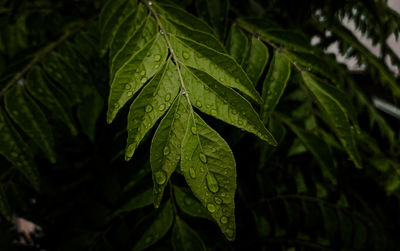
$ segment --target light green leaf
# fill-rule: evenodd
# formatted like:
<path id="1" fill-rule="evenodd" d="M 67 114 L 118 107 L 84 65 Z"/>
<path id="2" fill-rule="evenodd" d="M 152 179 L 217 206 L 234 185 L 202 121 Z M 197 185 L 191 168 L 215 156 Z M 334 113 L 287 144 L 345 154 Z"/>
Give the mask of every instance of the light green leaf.
<path id="1" fill-rule="evenodd" d="M 124 20 L 130 13 L 134 12 L 137 7 L 137 0 L 119 0 L 115 1 L 110 1 L 106 4 L 104 6 L 100 15 L 100 20 L 101 42 L 101 46 L 102 50 L 101 53 L 104 54 L 111 44 L 114 37 L 117 32 L 118 28 Z"/>
<path id="2" fill-rule="evenodd" d="M 179 162 L 181 154 L 181 145 L 187 128 L 189 109 L 187 101 L 185 97 L 181 95 L 178 95 L 169 111 L 162 120 L 155 133 L 151 144 L 150 155 L 150 161 L 154 186 L 153 194 L 154 200 L 154 204 L 157 208 L 160 204 L 165 186 L 166 186 L 171 175 L 175 170 Z"/>
<path id="3" fill-rule="evenodd" d="M 188 129 L 185 136 L 182 147 L 181 168 L 187 182 L 193 193 L 208 210 L 228 240 L 234 240 L 236 227 L 235 225 L 234 204 L 234 197 L 236 189 L 236 164 L 232 152 L 227 144 L 222 137 L 205 123 L 196 113 L 189 117 Z"/>
<path id="4" fill-rule="evenodd" d="M 215 30 L 220 40 L 223 42 L 226 34 L 228 17 L 229 5 L 229 0 L 199 0 L 195 1 L 196 7 L 198 14 L 212 26 Z"/>
<path id="5" fill-rule="evenodd" d="M 181 210 L 188 215 L 189 215 L 193 217 L 198 217 L 210 220 L 213 220 L 210 214 L 207 209 L 203 207 L 199 201 L 193 195 L 188 189 L 185 189 L 174 186 L 174 194 L 176 202 L 180 209 Z"/>
<path id="6" fill-rule="evenodd" d="M 39 190 L 39 186 L 40 184 L 38 175 L 31 151 L 25 143 L 21 136 L 20 136 L 7 117 L 6 113 L 0 107 L 0 153 L 4 156 L 27 178 L 36 190 Z"/>
<path id="7" fill-rule="evenodd" d="M 164 206 L 160 209 L 156 215 L 154 220 L 148 227 L 140 238 L 138 242 L 137 242 L 132 250 L 137 251 L 143 250 L 149 247 L 155 243 L 159 240 L 165 235 L 167 234 L 173 223 L 173 211 L 172 206 L 170 201 L 167 201 Z"/>
<path id="8" fill-rule="evenodd" d="M 257 38 L 253 36 L 252 35 L 251 42 L 251 43 L 247 60 L 245 61 L 244 68 L 249 77 L 255 86 L 256 86 L 268 62 L 269 58 L 269 51 L 267 46 L 261 41 Z"/>
<path id="9" fill-rule="evenodd" d="M 173 248 L 173 250 L 178 251 L 201 251 L 201 250 L 205 251 L 206 249 L 205 245 L 203 241 L 200 236 L 181 219 L 177 216 L 176 219 L 172 232 L 171 241 Z"/>
<path id="10" fill-rule="evenodd" d="M 224 86 L 205 73 L 192 68 L 181 68 L 182 75 L 185 82 L 185 86 L 192 105 L 199 109 L 201 111 L 234 126 L 252 133 L 272 145 L 278 145 L 269 131 L 265 128 L 258 115 L 253 108 L 250 103 L 239 94 L 230 88 Z"/>
<path id="11" fill-rule="evenodd" d="M 302 52 L 308 52 L 312 51 L 312 47 L 311 47 L 309 42 L 302 34 L 297 32 L 293 30 L 282 29 L 268 23 L 266 23 L 256 19 L 252 20 L 253 19 L 238 19 L 237 21 L 240 26 L 250 32 L 255 32 L 263 38 L 272 43 L 280 45 L 292 50 Z"/>
<path id="12" fill-rule="evenodd" d="M 58 88 L 54 87 L 52 83 L 46 77 L 39 67 L 35 66 L 30 70 L 27 76 L 27 83 L 26 85 L 29 92 L 34 98 L 40 102 L 45 106 L 51 111 L 62 121 L 69 127 L 72 135 L 76 135 L 77 131 L 72 115 L 71 110 L 71 106 L 69 102 L 68 97 Z"/>
<path id="13" fill-rule="evenodd" d="M 262 95 L 264 102 L 261 108 L 261 117 L 264 122 L 266 122 L 279 102 L 280 99 L 285 89 L 291 73 L 291 65 L 289 60 L 283 55 L 279 52 L 275 50 L 274 54 L 269 71 L 264 81 Z"/>
<path id="14" fill-rule="evenodd" d="M 167 49 L 165 43 L 164 38 L 159 35 L 155 35 L 155 39 L 146 44 L 144 48 L 134 55 L 120 68 L 116 71 L 114 79 L 112 80 L 108 103 L 107 120 L 109 124 L 115 117 L 117 113 L 125 104 L 147 81 L 150 78 L 156 73 L 164 62 L 167 55 Z"/>
<path id="15" fill-rule="evenodd" d="M 17 123 L 25 133 L 33 139 L 42 150 L 51 162 L 55 164 L 56 158 L 54 150 L 54 144 L 53 135 L 50 126 L 47 121 L 46 117 L 34 100 L 27 94 L 22 86 L 18 84 L 8 91 L 5 95 L 5 105 L 6 109 L 13 121 Z"/>
<path id="16" fill-rule="evenodd" d="M 110 217 L 115 217 L 123 213 L 130 212 L 136 209 L 145 207 L 146 206 L 151 205 L 153 200 L 152 197 L 152 190 L 153 189 L 149 188 L 144 191 L 131 198 L 120 208 L 114 212 L 112 216 Z"/>
<path id="17" fill-rule="evenodd" d="M 93 143 L 95 139 L 95 135 L 96 123 L 98 118 L 104 106 L 103 100 L 101 96 L 94 90 L 91 96 L 86 97 L 84 101 L 78 106 L 77 115 L 78 118 L 82 127 L 82 131 L 87 135 Z"/>
<path id="18" fill-rule="evenodd" d="M 178 74 L 175 66 L 169 59 L 159 73 L 151 80 L 149 84 L 145 86 L 141 92 L 131 105 L 128 117 L 128 136 L 126 153 L 125 155 L 126 159 L 130 159 L 138 145 L 146 134 L 154 125 L 159 118 L 166 112 L 177 95 L 180 87 L 179 83 Z"/>
<path id="19" fill-rule="evenodd" d="M 228 49 L 229 54 L 241 65 L 242 65 L 248 50 L 248 39 L 246 35 L 244 33 L 237 25 L 233 24 L 231 27 L 229 35 L 226 44 L 226 46 Z"/>
<path id="20" fill-rule="evenodd" d="M 338 90 L 331 86 L 325 83 L 321 80 L 308 73 L 304 72 L 303 71 L 302 76 L 305 84 L 308 89 L 313 95 L 320 106 L 327 115 L 327 119 L 329 119 L 329 124 L 333 129 L 340 140 L 343 146 L 357 167 L 361 169 L 361 161 L 359 157 L 354 137 L 354 133 L 349 121 L 348 111 L 342 101 L 346 96 Z"/>

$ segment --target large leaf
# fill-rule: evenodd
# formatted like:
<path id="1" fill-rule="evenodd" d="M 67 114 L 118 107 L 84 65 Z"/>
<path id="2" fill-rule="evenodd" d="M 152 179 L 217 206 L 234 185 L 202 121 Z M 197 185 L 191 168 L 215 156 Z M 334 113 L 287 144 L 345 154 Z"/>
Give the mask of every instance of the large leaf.
<path id="1" fill-rule="evenodd" d="M 280 99 L 285 89 L 291 73 L 291 65 L 289 60 L 283 55 L 279 52 L 275 51 L 271 64 L 270 68 L 266 77 L 264 81 L 263 88 L 262 96 L 264 100 L 263 105 L 261 109 L 261 117 L 265 123 L 266 122 L 279 102 Z"/>
<path id="2" fill-rule="evenodd" d="M 188 129 L 185 136 L 182 147 L 181 168 L 187 182 L 194 194 L 209 211 L 225 235 L 227 239 L 234 240 L 236 227 L 235 225 L 234 206 L 234 197 L 236 189 L 236 174 L 235 161 L 232 153 L 226 142 L 196 114 L 189 116 Z"/>
<path id="3" fill-rule="evenodd" d="M 0 107 L 0 153 L 4 156 L 24 175 L 37 190 L 39 189 L 39 179 L 35 164 L 33 160 L 33 157 L 29 148 L 24 142 L 22 138 L 11 124 L 4 111 Z"/>
<path id="4" fill-rule="evenodd" d="M 258 82 L 268 62 L 269 58 L 269 53 L 268 48 L 260 39 L 253 36 L 251 38 L 251 44 L 249 50 L 248 57 L 245 62 L 244 64 L 244 68 L 249 77 L 255 86 Z"/>
<path id="5" fill-rule="evenodd" d="M 171 61 L 168 61 L 160 72 L 151 80 L 149 84 L 145 86 L 141 92 L 132 104 L 128 117 L 128 137 L 126 153 L 126 157 L 127 159 L 131 158 L 136 148 L 145 135 L 154 125 L 159 118 L 166 112 L 177 95 L 180 87 L 179 85 L 178 74 L 176 68 Z"/>
<path id="6" fill-rule="evenodd" d="M 325 83 L 321 80 L 314 76 L 303 71 L 302 76 L 305 84 L 323 110 L 328 116 L 327 117 L 331 126 L 340 140 L 343 146 L 357 167 L 361 169 L 361 161 L 359 157 L 354 137 L 354 132 L 350 125 L 348 111 L 345 107 L 345 103 L 341 102 L 345 95 L 338 90 L 331 86 Z"/>
<path id="7" fill-rule="evenodd" d="M 96 123 L 104 106 L 103 100 L 101 96 L 96 91 L 92 91 L 94 92 L 86 98 L 79 106 L 77 111 L 77 115 L 79 120 L 82 127 L 82 131 L 87 135 L 93 143 L 95 139 L 95 135 Z"/>
<path id="8" fill-rule="evenodd" d="M 8 91 L 5 96 L 5 103 L 6 109 L 10 115 L 13 120 L 21 127 L 23 131 L 33 139 L 46 155 L 53 164 L 56 160 L 54 149 L 54 144 L 53 135 L 50 126 L 47 121 L 45 114 L 41 110 L 34 100 L 25 92 L 24 87 L 19 84 Z"/>
<path id="9" fill-rule="evenodd" d="M 175 224 L 172 231 L 171 243 L 172 241 L 173 250 L 180 251 L 189 251 L 206 250 L 205 244 L 198 234 L 191 228 L 181 219 L 177 216 L 176 219 Z"/>
<path id="10" fill-rule="evenodd" d="M 164 189 L 171 175 L 175 170 L 180 160 L 181 154 L 181 145 L 187 128 L 189 109 L 187 101 L 185 97 L 180 94 L 175 100 L 171 108 L 161 122 L 156 131 L 152 141 L 150 152 L 150 162 L 153 174 L 154 188 L 153 192 L 155 206 L 158 207 L 161 201 Z"/>
<path id="11" fill-rule="evenodd" d="M 157 209 L 159 210 L 156 214 L 153 220 L 144 232 L 132 250 L 135 251 L 143 250 L 149 247 L 155 243 L 163 237 L 168 232 L 171 227 L 173 223 L 173 209 L 170 201 L 167 201 L 163 208 Z"/>

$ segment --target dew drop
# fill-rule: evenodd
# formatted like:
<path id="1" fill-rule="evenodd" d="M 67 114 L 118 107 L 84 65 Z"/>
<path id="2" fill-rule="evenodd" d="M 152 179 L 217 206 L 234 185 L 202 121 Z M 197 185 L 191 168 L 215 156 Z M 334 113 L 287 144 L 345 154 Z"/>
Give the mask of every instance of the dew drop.
<path id="1" fill-rule="evenodd" d="M 226 235 L 230 238 L 232 238 L 234 233 L 232 229 L 227 229 L 226 231 Z"/>
<path id="2" fill-rule="evenodd" d="M 232 114 L 235 115 L 238 113 L 236 110 L 232 110 Z"/>
<path id="3" fill-rule="evenodd" d="M 202 107 L 202 105 L 200 101 L 198 99 L 196 102 L 196 106 L 200 108 Z"/>
<path id="4" fill-rule="evenodd" d="M 219 189 L 218 183 L 216 179 L 213 174 L 209 173 L 206 176 L 206 180 L 207 186 L 210 191 L 214 193 L 217 193 Z"/>
<path id="5" fill-rule="evenodd" d="M 214 153 L 216 152 L 216 148 L 212 147 L 214 148 L 211 148 L 211 152 Z"/>
<path id="6" fill-rule="evenodd" d="M 212 111 L 211 109 L 211 114 L 212 116 L 216 116 L 217 114 L 217 112 L 214 108 Z"/>
<path id="7" fill-rule="evenodd" d="M 159 171 L 155 173 L 155 180 L 157 184 L 161 185 L 165 183 L 167 178 L 167 177 L 164 171 Z"/>
<path id="8" fill-rule="evenodd" d="M 207 162 L 207 158 L 205 154 L 204 153 L 200 153 L 199 156 L 200 159 L 202 163 L 206 164 Z"/>
<path id="9" fill-rule="evenodd" d="M 166 155 L 168 155 L 170 152 L 170 150 L 168 146 L 165 146 L 163 150 L 163 154 Z"/>
<path id="10" fill-rule="evenodd" d="M 156 62 L 160 61 L 161 57 L 160 55 L 155 55 L 154 58 L 155 63 Z"/>
<path id="11" fill-rule="evenodd" d="M 186 91 L 185 90 L 181 90 L 183 91 L 181 92 L 183 96 L 186 96 Z"/>
<path id="12" fill-rule="evenodd" d="M 214 213 L 216 210 L 216 208 L 214 204 L 210 203 L 208 205 L 207 203 L 207 208 L 209 212 Z"/>
<path id="13" fill-rule="evenodd" d="M 147 105 L 145 109 L 146 112 L 151 112 L 153 109 L 154 108 L 150 105 Z"/>
<path id="14" fill-rule="evenodd" d="M 127 96 L 132 96 L 133 94 L 132 90 L 131 92 L 130 90 L 127 94 Z"/>
<path id="15" fill-rule="evenodd" d="M 131 89 L 131 87 L 128 83 L 127 85 L 126 83 L 125 88 L 127 90 Z"/>
<path id="16" fill-rule="evenodd" d="M 194 169 L 195 168 L 190 167 L 189 169 L 189 173 L 190 177 L 194 179 L 195 177 L 196 179 L 196 173 Z"/>
<path id="17" fill-rule="evenodd" d="M 145 78 L 144 76 L 141 80 L 141 83 L 145 83 L 147 80 L 146 76 Z"/>
<path id="18" fill-rule="evenodd" d="M 168 93 L 165 97 L 165 101 L 167 102 L 171 99 L 171 95 Z"/>
<path id="19" fill-rule="evenodd" d="M 191 132 L 194 134 L 197 134 L 197 127 L 196 126 L 192 126 L 191 128 Z"/>
<path id="20" fill-rule="evenodd" d="M 226 216 L 222 216 L 220 219 L 220 221 L 223 225 L 224 224 L 228 223 L 228 218 Z"/>
<path id="21" fill-rule="evenodd" d="M 222 197 L 225 197 L 225 193 L 223 191 L 221 194 Z"/>
<path id="22" fill-rule="evenodd" d="M 163 111 L 165 109 L 165 105 L 163 104 L 162 103 L 159 107 L 159 111 Z"/>
<path id="23" fill-rule="evenodd" d="M 241 125 L 243 124 L 243 121 L 242 120 L 238 120 L 238 124 Z"/>
<path id="24" fill-rule="evenodd" d="M 204 168 L 202 167 L 200 167 L 200 172 L 203 173 L 204 172 Z"/>
<path id="25" fill-rule="evenodd" d="M 160 66 L 157 64 L 152 67 L 155 69 L 156 69 Z"/>
<path id="26" fill-rule="evenodd" d="M 141 74 L 139 75 L 144 76 L 146 72 L 144 70 L 139 73 Z"/>
<path id="27" fill-rule="evenodd" d="M 185 52 L 183 52 L 183 58 L 185 59 L 189 59 L 190 57 L 189 53 Z"/>
<path id="28" fill-rule="evenodd" d="M 221 205 L 222 203 L 222 199 L 218 197 L 215 197 L 214 200 L 217 205 Z"/>
<path id="29" fill-rule="evenodd" d="M 152 1 L 148 1 L 148 5 L 151 6 L 152 5 Z"/>
<path id="30" fill-rule="evenodd" d="M 115 103 L 114 105 L 114 109 L 115 107 L 116 109 L 120 107 L 118 103 Z"/>

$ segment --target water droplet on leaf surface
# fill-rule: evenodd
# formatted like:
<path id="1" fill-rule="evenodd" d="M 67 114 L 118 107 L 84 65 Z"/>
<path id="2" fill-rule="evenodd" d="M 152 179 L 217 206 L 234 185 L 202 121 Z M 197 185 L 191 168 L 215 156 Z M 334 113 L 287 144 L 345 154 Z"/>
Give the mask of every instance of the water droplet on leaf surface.
<path id="1" fill-rule="evenodd" d="M 146 112 L 151 112 L 153 109 L 154 108 L 150 105 L 147 105 L 145 109 Z"/>
<path id="2" fill-rule="evenodd" d="M 216 211 L 216 208 L 214 204 L 209 203 L 208 205 L 207 203 L 207 207 L 208 211 L 212 213 Z"/>
<path id="3" fill-rule="evenodd" d="M 207 163 L 207 158 L 205 154 L 204 153 L 200 153 L 199 156 L 200 159 L 202 163 L 205 163 L 203 164 Z"/>
<path id="4" fill-rule="evenodd" d="M 214 176 L 213 174 L 209 173 L 206 176 L 206 180 L 208 189 L 212 192 L 215 193 L 217 193 L 219 189 L 218 182 Z"/>
<path id="5" fill-rule="evenodd" d="M 165 183 L 167 178 L 167 177 L 165 173 L 166 172 L 160 171 L 159 171 L 155 173 L 155 180 L 157 184 L 161 185 Z"/>

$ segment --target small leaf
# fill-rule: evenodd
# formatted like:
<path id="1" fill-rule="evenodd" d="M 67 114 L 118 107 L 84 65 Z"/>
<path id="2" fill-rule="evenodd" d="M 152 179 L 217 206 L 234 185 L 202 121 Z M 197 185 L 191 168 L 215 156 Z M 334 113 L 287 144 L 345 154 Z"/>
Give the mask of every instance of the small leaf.
<path id="1" fill-rule="evenodd" d="M 220 40 L 223 42 L 226 34 L 229 8 L 229 0 L 199 0 L 195 2 L 197 11 L 200 17 L 207 21 L 215 30 Z"/>
<path id="2" fill-rule="evenodd" d="M 21 137 L 15 129 L 11 124 L 4 111 L 0 107 L 0 153 L 8 159 L 30 182 L 36 190 L 39 190 L 39 179 L 35 164 L 30 150 Z"/>
<path id="3" fill-rule="evenodd" d="M 77 115 L 79 120 L 82 127 L 82 131 L 87 135 L 92 142 L 94 142 L 95 136 L 96 123 L 98 118 L 100 114 L 103 109 L 104 105 L 102 97 L 98 94 L 96 90 L 94 90 L 93 94 L 85 98 L 85 100 L 78 106 Z"/>
<path id="4" fill-rule="evenodd" d="M 172 206 L 170 201 L 167 201 L 163 208 L 159 209 L 157 213 L 153 222 L 149 225 L 132 250 L 137 251 L 143 250 L 149 247 L 155 243 L 159 240 L 165 235 L 167 234 L 173 223 L 173 211 Z"/>
<path id="5" fill-rule="evenodd" d="M 27 76 L 27 83 L 26 85 L 29 92 L 34 98 L 40 102 L 45 106 L 51 111 L 62 121 L 69 127 L 72 135 L 77 135 L 77 130 L 72 116 L 71 109 L 71 105 L 69 102 L 68 98 L 60 89 L 55 87 L 44 74 L 39 67 L 35 66 L 30 70 Z"/>
<path id="6" fill-rule="evenodd" d="M 5 103 L 6 109 L 10 115 L 11 118 L 21 127 L 24 132 L 32 138 L 43 151 L 51 162 L 55 163 L 56 159 L 54 149 L 54 142 L 52 132 L 50 126 L 47 121 L 45 114 L 41 110 L 34 100 L 26 93 L 21 85 L 17 85 L 8 91 L 5 95 Z"/>
<path id="7" fill-rule="evenodd" d="M 162 120 L 155 133 L 151 144 L 150 155 L 150 162 L 153 174 L 154 192 L 153 194 L 154 198 L 154 204 L 157 208 L 159 206 L 162 198 L 164 189 L 171 175 L 175 170 L 179 162 L 181 153 L 181 145 L 187 128 L 189 109 L 188 104 L 185 97 L 178 95 L 169 111 Z"/>
<path id="8" fill-rule="evenodd" d="M 234 206 L 234 197 L 236 189 L 236 164 L 232 152 L 227 144 L 221 136 L 207 125 L 196 113 L 189 117 L 188 129 L 185 136 L 182 147 L 181 168 L 185 178 L 194 195 L 198 198 L 204 207 L 206 207 L 228 240 L 234 240 L 236 227 L 235 223 Z"/>
<path id="9" fill-rule="evenodd" d="M 181 68 L 182 74 L 185 81 L 186 89 L 192 104 L 194 106 L 203 112 L 234 126 L 252 133 L 272 145 L 276 145 L 277 143 L 271 134 L 265 127 L 257 114 L 249 102 L 236 92 L 230 88 L 222 85 L 205 73 L 192 68 Z"/>
<path id="10" fill-rule="evenodd" d="M 264 81 L 262 95 L 264 102 L 263 106 L 261 108 L 261 117 L 264 122 L 266 122 L 279 102 L 282 95 L 285 89 L 291 73 L 291 65 L 289 60 L 283 55 L 277 51 L 275 51 L 271 64 L 270 68 L 266 77 Z"/>
<path id="11" fill-rule="evenodd" d="M 174 194 L 176 202 L 180 209 L 185 213 L 193 217 L 198 217 L 210 220 L 212 220 L 212 218 L 210 214 L 207 209 L 203 207 L 199 201 L 194 197 L 192 193 L 187 189 L 180 188 L 176 186 L 174 186 Z"/>
<path id="12" fill-rule="evenodd" d="M 356 166 L 356 167 L 361 168 L 361 163 L 355 141 L 354 137 L 354 133 L 350 125 L 348 115 L 348 110 L 346 110 L 345 105 L 341 101 L 345 98 L 345 94 L 341 93 L 336 89 L 308 73 L 304 72 L 302 74 L 304 82 L 309 91 L 311 92 L 323 110 L 327 113 L 330 125 L 334 130 L 336 134 L 340 140 L 343 146 Z"/>
<path id="13" fill-rule="evenodd" d="M 145 207 L 146 206 L 151 205 L 153 200 L 152 197 L 152 190 L 153 189 L 149 188 L 144 191 L 131 198 L 120 208 L 113 213 L 112 217 L 115 217 L 123 213 L 130 212 L 136 209 Z"/>
<path id="14" fill-rule="evenodd" d="M 231 27 L 229 35 L 226 44 L 226 46 L 228 49 L 229 54 L 233 56 L 233 57 L 238 63 L 242 65 L 248 50 L 248 39 L 247 37 L 241 29 L 234 24 Z"/>
<path id="15" fill-rule="evenodd" d="M 131 105 L 128 117 L 128 136 L 126 154 L 126 159 L 130 159 L 138 145 L 146 134 L 154 125 L 159 118 L 166 112 L 177 95 L 180 87 L 179 83 L 178 74 L 175 65 L 170 61 L 168 61 L 160 72 L 151 80 L 149 84 L 145 86 L 141 92 Z"/>
<path id="16" fill-rule="evenodd" d="M 191 228 L 181 219 L 177 216 L 172 232 L 171 241 L 173 248 L 173 250 L 178 251 L 189 251 L 206 250 L 205 244 L 198 234 Z"/>
<path id="17" fill-rule="evenodd" d="M 247 60 L 245 61 L 244 68 L 250 79 L 253 83 L 256 86 L 268 62 L 269 58 L 269 51 L 267 46 L 261 41 L 253 36 L 252 35 L 251 42 L 251 43 Z"/>

